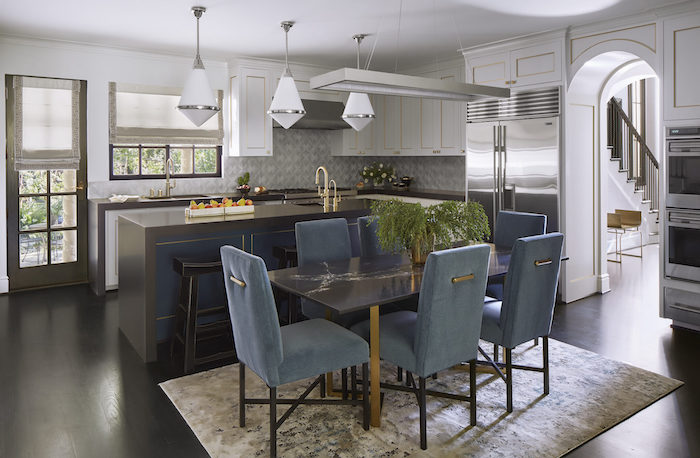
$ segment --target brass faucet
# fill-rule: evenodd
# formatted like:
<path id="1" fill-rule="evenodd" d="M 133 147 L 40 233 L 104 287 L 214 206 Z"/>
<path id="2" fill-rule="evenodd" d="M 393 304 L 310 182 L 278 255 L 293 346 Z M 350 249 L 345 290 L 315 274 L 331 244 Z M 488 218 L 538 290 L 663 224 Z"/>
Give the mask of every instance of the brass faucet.
<path id="1" fill-rule="evenodd" d="M 172 183 L 171 182 L 170 176 L 174 168 L 174 164 L 172 159 L 173 158 L 169 157 L 166 162 L 165 179 L 165 196 L 170 198 L 171 194 L 171 189 L 176 188 L 176 182 L 173 178 Z"/>
<path id="2" fill-rule="evenodd" d="M 329 212 L 329 197 L 330 195 L 329 190 L 329 186 L 328 171 L 323 165 L 317 168 L 315 175 L 315 183 L 318 187 L 318 195 L 323 198 L 323 206 L 324 212 Z M 319 174 L 320 170 L 324 172 L 324 187 L 322 192 L 321 187 L 319 183 Z"/>
<path id="3" fill-rule="evenodd" d="M 332 184 L 333 192 L 333 212 L 337 211 L 338 203 L 341 202 L 341 195 L 338 194 L 336 180 L 332 179 L 329 181 L 329 185 Z"/>

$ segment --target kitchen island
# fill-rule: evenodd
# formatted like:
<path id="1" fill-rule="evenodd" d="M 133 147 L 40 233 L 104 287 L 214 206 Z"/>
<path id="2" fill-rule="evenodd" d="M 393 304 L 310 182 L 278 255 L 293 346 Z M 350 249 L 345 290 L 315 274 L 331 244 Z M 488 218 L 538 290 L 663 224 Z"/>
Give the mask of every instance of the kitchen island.
<path id="1" fill-rule="evenodd" d="M 231 245 L 263 258 L 270 269 L 278 265 L 272 254 L 272 246 L 295 245 L 294 224 L 299 221 L 343 217 L 348 220 L 354 257 L 360 254 L 356 224 L 357 217 L 369 214 L 371 201 L 364 199 L 348 199 L 341 202 L 337 211 L 324 213 L 322 207 L 316 204 L 302 205 L 291 204 L 269 205 L 256 205 L 254 213 L 229 216 L 186 218 L 184 208 L 159 208 L 149 212 L 123 215 L 119 217 L 118 261 L 119 265 L 119 321 L 121 330 L 143 360 L 149 362 L 157 360 L 157 343 L 168 341 L 171 336 L 179 286 L 179 277 L 173 269 L 173 259 L 177 257 L 204 260 L 218 259 L 221 245 Z M 200 304 L 225 301 L 224 284 L 219 274 L 200 279 Z"/>

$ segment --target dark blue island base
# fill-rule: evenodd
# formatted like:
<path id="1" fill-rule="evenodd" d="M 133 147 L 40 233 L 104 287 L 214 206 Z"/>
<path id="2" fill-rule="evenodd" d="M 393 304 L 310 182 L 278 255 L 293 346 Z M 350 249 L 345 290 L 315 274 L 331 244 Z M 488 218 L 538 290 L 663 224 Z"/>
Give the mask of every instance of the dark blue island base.
<path id="1" fill-rule="evenodd" d="M 173 269 L 173 259 L 177 257 L 206 260 L 218 259 L 220 246 L 231 245 L 263 258 L 270 269 L 278 267 L 272 252 L 273 246 L 295 245 L 294 224 L 298 221 L 342 217 L 348 219 L 354 256 L 360 255 L 356 224 L 357 217 L 369 214 L 370 201 L 363 199 L 349 200 L 340 203 L 338 211 L 323 213 L 322 206 L 289 204 L 256 206 L 254 214 L 222 217 L 193 218 L 187 219 L 182 208 L 160 209 L 147 213 L 119 217 L 119 270 L 120 274 L 119 303 L 120 329 L 145 362 L 155 361 L 157 357 L 157 344 L 169 340 L 172 332 L 180 278 Z M 221 305 L 225 298 L 223 280 L 217 275 L 205 275 L 200 280 L 200 303 L 204 308 L 208 305 Z"/>

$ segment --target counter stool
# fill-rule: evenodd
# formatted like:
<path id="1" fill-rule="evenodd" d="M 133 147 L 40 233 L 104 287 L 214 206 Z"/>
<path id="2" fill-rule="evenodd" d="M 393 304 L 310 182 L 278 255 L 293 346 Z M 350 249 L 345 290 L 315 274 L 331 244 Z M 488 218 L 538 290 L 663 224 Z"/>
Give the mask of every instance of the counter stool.
<path id="1" fill-rule="evenodd" d="M 171 339 L 171 360 L 173 357 L 176 343 L 180 342 L 184 347 L 184 369 L 185 373 L 193 372 L 194 366 L 236 356 L 232 331 L 227 305 L 224 297 L 222 300 L 224 305 L 200 309 L 198 307 L 198 288 L 200 275 L 218 273 L 223 283 L 223 273 L 221 260 L 207 261 L 202 261 L 179 258 L 173 258 L 173 268 L 180 276 L 180 283 L 173 335 Z M 223 336 L 228 336 L 232 348 L 204 356 L 197 357 L 197 343 Z M 200 323 L 200 318 L 217 316 L 218 314 L 222 318 Z"/>
<path id="2" fill-rule="evenodd" d="M 273 246 L 272 251 L 273 255 L 278 261 L 278 269 L 282 269 L 290 267 L 296 267 L 298 264 L 296 246 Z M 290 293 L 288 295 L 288 325 L 298 321 L 298 306 L 296 298 L 297 297 Z"/>

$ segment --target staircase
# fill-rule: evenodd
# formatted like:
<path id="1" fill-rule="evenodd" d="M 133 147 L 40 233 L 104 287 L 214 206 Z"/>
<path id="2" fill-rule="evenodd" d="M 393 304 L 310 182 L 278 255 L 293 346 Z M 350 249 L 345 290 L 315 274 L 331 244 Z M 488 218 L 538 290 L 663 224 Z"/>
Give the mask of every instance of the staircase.
<path id="1" fill-rule="evenodd" d="M 640 202 L 640 207 L 647 212 L 648 217 L 644 217 L 646 237 L 643 236 L 645 243 L 653 243 L 658 242 L 659 204 L 659 167 L 658 162 L 625 112 L 619 101 L 613 97 L 608 103 L 608 118 L 607 144 L 611 154 L 611 161 L 617 162 L 617 172 L 626 174 L 626 181 L 633 188 L 633 192 L 637 197 L 633 200 Z"/>

